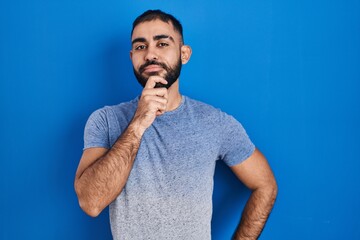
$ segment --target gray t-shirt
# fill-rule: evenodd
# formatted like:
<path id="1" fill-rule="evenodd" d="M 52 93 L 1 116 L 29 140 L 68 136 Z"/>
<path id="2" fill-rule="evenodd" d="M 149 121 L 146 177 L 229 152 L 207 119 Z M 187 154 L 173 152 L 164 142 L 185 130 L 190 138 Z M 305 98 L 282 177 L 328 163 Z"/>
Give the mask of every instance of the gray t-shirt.
<path id="1" fill-rule="evenodd" d="M 156 118 L 152 125 L 145 131 L 134 164 L 127 182 L 121 193 L 110 206 L 110 219 L 113 238 L 130 240 L 145 239 L 180 239 L 193 240 L 211 239 L 212 196 L 213 190 L 213 179 L 216 160 L 223 160 L 227 165 L 232 166 L 240 163 L 249 157 L 253 152 L 255 148 L 240 123 L 231 116 L 211 106 L 183 96 L 181 105 L 173 111 L 167 112 Z M 139 97 L 131 101 L 114 106 L 108 106 L 94 112 L 90 117 L 85 128 L 84 140 L 85 144 L 84 148 L 97 147 L 110 148 L 126 128 L 135 113 Z"/>

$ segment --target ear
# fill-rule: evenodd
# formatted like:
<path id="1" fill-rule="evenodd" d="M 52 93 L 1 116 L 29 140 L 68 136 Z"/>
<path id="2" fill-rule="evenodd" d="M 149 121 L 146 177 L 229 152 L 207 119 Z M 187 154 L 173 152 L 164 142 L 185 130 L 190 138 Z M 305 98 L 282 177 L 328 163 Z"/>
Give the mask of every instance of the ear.
<path id="1" fill-rule="evenodd" d="M 130 58 L 132 61 L 132 57 L 133 53 L 132 50 L 130 50 Z"/>
<path id="2" fill-rule="evenodd" d="M 181 60 L 182 64 L 186 64 L 190 59 L 192 52 L 192 51 L 191 47 L 187 45 L 183 45 L 182 47 L 181 45 Z"/>

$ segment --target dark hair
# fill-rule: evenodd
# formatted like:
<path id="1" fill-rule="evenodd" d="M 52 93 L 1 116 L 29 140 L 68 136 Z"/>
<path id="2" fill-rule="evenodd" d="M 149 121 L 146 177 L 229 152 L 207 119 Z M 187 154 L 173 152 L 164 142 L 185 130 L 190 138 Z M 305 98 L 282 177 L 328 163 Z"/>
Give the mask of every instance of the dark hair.
<path id="1" fill-rule="evenodd" d="M 167 23 L 171 22 L 173 26 L 175 31 L 176 31 L 180 34 L 181 38 L 181 42 L 185 42 L 183 40 L 183 29 L 181 23 L 175 17 L 160 10 L 148 10 L 145 12 L 137 17 L 133 23 L 132 31 L 131 32 L 131 37 L 132 35 L 135 27 L 139 24 L 144 22 L 156 20 L 160 20 Z"/>

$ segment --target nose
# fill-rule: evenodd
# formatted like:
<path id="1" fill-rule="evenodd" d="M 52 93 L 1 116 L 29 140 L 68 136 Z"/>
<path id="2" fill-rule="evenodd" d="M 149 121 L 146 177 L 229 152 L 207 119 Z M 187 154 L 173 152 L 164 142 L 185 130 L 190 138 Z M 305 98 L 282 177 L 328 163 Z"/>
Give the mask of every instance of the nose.
<path id="1" fill-rule="evenodd" d="M 147 51 L 145 55 L 145 60 L 147 61 L 158 60 L 158 56 L 155 48 L 151 46 L 148 46 Z"/>

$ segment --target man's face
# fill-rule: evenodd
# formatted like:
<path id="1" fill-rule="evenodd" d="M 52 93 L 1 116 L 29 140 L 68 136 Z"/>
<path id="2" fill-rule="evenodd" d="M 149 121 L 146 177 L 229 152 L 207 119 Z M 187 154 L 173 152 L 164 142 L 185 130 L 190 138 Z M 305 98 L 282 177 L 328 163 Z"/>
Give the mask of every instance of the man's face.
<path id="1" fill-rule="evenodd" d="M 132 49 L 130 54 L 133 65 L 134 74 L 141 85 L 144 87 L 149 77 L 154 75 L 162 77 L 168 81 L 168 83 L 165 87 L 169 88 L 178 78 L 180 74 L 182 64 L 181 57 L 181 37 L 179 33 L 175 31 L 171 23 L 166 23 L 160 20 L 156 20 L 152 21 L 144 22 L 136 26 L 133 32 L 132 39 Z"/>

